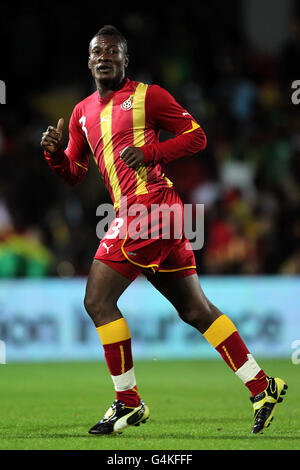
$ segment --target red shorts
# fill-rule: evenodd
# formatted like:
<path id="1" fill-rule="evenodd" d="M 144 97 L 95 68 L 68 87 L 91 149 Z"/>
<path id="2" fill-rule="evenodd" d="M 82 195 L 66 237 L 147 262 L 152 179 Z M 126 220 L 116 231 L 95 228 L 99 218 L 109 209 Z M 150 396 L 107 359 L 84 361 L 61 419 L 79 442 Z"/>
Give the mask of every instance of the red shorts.
<path id="1" fill-rule="evenodd" d="M 141 273 L 147 276 L 158 272 L 170 273 L 177 278 L 196 273 L 196 261 L 189 241 L 184 234 L 184 224 L 183 205 L 178 195 L 172 187 L 158 192 L 137 196 L 129 201 L 127 206 L 122 205 L 106 234 L 102 239 L 94 258 L 108 265 L 132 281 Z"/>

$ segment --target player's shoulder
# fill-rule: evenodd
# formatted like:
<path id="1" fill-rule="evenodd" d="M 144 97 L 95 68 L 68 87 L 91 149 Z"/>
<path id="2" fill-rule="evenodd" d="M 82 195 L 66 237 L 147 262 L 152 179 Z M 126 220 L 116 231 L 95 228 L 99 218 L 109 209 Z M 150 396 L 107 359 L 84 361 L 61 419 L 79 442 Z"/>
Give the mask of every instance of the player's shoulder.
<path id="1" fill-rule="evenodd" d="M 146 87 L 146 89 L 149 85 L 148 84 L 141 81 L 136 80 L 132 80 L 127 78 L 127 80 L 125 86 L 120 90 L 121 92 L 124 90 L 134 92 L 140 87 Z"/>
<path id="2" fill-rule="evenodd" d="M 163 87 L 155 83 L 152 83 L 148 85 L 148 86 L 146 94 L 146 105 L 151 108 L 155 108 L 167 105 L 174 100 L 174 99 L 170 93 Z"/>
<path id="3" fill-rule="evenodd" d="M 86 107 L 92 106 L 97 102 L 98 94 L 98 92 L 96 91 L 94 92 L 77 103 L 74 108 L 73 113 L 81 112 L 82 110 L 88 108 Z"/>
<path id="4" fill-rule="evenodd" d="M 157 84 L 153 83 L 148 85 L 148 89 L 147 91 L 148 97 L 160 99 L 161 98 L 165 98 L 165 97 L 170 95 L 170 93 L 163 87 Z"/>
<path id="5" fill-rule="evenodd" d="M 128 82 L 128 86 L 129 86 L 133 89 L 137 89 L 138 87 L 145 88 L 147 89 L 147 93 L 154 94 L 158 94 L 162 93 L 166 90 L 158 84 L 135 80 L 129 80 Z"/>

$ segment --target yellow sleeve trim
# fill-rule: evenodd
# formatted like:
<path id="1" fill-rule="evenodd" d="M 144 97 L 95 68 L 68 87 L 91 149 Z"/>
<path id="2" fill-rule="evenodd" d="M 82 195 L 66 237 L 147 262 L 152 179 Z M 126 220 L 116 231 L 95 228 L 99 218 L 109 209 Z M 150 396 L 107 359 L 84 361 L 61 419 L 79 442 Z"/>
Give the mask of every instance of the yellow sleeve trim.
<path id="1" fill-rule="evenodd" d="M 75 161 L 72 162 L 74 163 L 78 166 L 82 168 L 87 171 L 88 169 L 88 168 Z"/>
<path id="2" fill-rule="evenodd" d="M 192 132 L 200 127 L 201 126 L 194 121 L 190 121 L 192 122 L 192 128 L 189 130 L 182 133 L 185 134 Z"/>

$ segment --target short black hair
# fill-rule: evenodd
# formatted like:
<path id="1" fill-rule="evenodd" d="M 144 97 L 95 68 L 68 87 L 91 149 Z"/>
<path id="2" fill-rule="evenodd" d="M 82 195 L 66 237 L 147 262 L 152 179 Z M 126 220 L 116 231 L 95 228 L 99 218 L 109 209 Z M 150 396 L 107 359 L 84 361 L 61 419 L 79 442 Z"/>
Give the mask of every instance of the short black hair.
<path id="1" fill-rule="evenodd" d="M 124 36 L 115 26 L 111 25 L 104 25 L 104 26 L 100 28 L 96 34 L 95 33 L 94 37 L 103 36 L 101 35 L 113 36 L 117 37 L 119 41 L 122 45 L 124 49 L 124 52 L 127 53 L 128 49 L 128 47 L 126 39 Z"/>

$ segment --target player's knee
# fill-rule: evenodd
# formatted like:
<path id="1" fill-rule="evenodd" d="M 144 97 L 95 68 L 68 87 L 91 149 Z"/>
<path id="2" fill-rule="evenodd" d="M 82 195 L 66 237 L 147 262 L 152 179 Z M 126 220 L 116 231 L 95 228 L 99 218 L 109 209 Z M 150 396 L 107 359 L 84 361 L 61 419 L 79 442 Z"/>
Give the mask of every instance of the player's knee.
<path id="1" fill-rule="evenodd" d="M 92 316 L 95 307 L 94 303 L 94 299 L 91 296 L 86 293 L 84 299 L 84 306 L 87 313 L 91 316 Z"/>
<path id="2" fill-rule="evenodd" d="M 195 305 L 191 306 L 178 312 L 181 319 L 186 323 L 196 328 L 201 332 L 205 331 L 209 327 L 213 320 L 212 312 L 209 304 L 205 302 L 206 303 L 202 303 Z"/>
<path id="3" fill-rule="evenodd" d="M 201 320 L 202 314 L 201 316 L 201 311 L 198 309 L 189 309 L 181 311 L 179 313 L 180 318 L 186 323 L 197 328 L 198 324 Z"/>
<path id="4" fill-rule="evenodd" d="M 84 300 L 84 306 L 87 312 L 94 322 L 98 324 L 104 321 L 110 321 L 110 316 L 112 312 L 113 307 L 108 301 L 104 300 L 101 296 L 89 293 L 86 293 Z"/>

